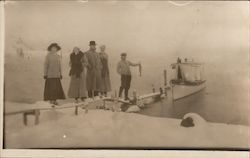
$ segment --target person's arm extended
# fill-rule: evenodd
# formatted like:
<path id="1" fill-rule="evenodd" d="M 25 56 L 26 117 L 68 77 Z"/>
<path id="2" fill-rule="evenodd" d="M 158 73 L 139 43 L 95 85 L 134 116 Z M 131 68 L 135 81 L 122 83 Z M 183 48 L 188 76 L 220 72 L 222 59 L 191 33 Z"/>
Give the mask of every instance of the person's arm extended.
<path id="1" fill-rule="evenodd" d="M 131 63 L 133 62 L 128 61 L 130 66 L 140 66 L 141 65 L 140 62 L 136 63 Z"/>

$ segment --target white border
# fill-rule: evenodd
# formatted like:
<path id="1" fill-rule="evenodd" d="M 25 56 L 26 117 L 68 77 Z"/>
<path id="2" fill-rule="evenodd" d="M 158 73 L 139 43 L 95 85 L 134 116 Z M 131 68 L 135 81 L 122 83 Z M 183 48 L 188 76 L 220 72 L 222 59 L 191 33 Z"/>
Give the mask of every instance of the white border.
<path id="1" fill-rule="evenodd" d="M 225 151 L 183 151 L 177 150 L 173 151 L 153 150 L 4 150 L 3 154 L 0 156 L 7 157 L 15 158 L 32 157 L 40 158 L 43 157 L 55 157 L 59 158 L 66 157 L 73 158 L 71 157 L 78 158 L 88 158 L 92 157 L 97 158 L 128 158 L 126 157 L 133 158 L 187 158 L 249 158 L 249 152 L 245 152 Z"/>
<path id="2" fill-rule="evenodd" d="M 4 2 L 2 1 L 0 1 L 0 102 L 0 128 L 1 126 L 0 135 L 0 141 L 1 139 L 0 147 L 1 147 L 0 149 L 3 149 L 3 105 L 4 99 L 3 101 L 4 83 L 4 50 L 4 45 L 5 37 L 4 39 L 5 29 L 5 24 L 4 7 Z M 0 158 L 1 156 L 1 150 L 0 152 Z"/>
<path id="3" fill-rule="evenodd" d="M 118 157 L 123 158 L 127 157 L 132 158 L 183 158 L 181 157 L 190 158 L 209 158 L 213 157 L 218 158 L 249 158 L 250 156 L 248 151 L 241 152 L 239 151 L 189 151 L 173 150 L 175 151 L 167 150 L 110 150 L 25 150 L 3 149 L 3 141 L 1 141 L 0 146 L 0 157 L 11 157 L 9 158 L 18 157 L 35 157 L 39 158 L 44 157 L 72 157 L 79 158 L 77 157 L 85 158 L 89 157 L 102 158 L 113 158 Z M 5 26 L 4 6 L 4 2 L 0 0 L 0 89 L 1 87 L 0 96 L 0 100 L 3 101 L 3 96 L 4 62 L 4 51 L 5 31 Z M 3 127 L 3 102 L 1 102 L 0 107 L 0 127 Z M 3 128 L 1 128 L 0 133 L 0 140 L 3 140 Z"/>

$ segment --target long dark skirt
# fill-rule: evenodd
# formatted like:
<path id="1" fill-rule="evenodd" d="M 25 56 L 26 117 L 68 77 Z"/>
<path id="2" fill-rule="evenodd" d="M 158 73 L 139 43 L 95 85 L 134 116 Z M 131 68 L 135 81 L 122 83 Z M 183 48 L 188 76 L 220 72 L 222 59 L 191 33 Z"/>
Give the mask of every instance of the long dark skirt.
<path id="1" fill-rule="evenodd" d="M 45 101 L 48 100 L 65 99 L 65 95 L 62 87 L 61 82 L 59 78 L 48 78 L 48 80 L 47 78 L 45 82 L 44 95 L 44 99 Z"/>

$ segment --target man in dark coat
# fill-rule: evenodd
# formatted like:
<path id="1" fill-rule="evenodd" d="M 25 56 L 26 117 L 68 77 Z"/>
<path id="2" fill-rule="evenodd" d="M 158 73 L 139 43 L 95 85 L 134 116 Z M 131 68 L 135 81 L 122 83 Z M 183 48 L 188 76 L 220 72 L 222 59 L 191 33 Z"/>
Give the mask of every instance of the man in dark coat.
<path id="1" fill-rule="evenodd" d="M 100 92 L 101 80 L 101 74 L 102 66 L 99 55 L 96 51 L 96 45 L 95 41 L 90 41 L 89 45 L 90 47 L 90 48 L 86 53 L 86 57 L 88 61 L 87 71 L 86 86 L 87 84 L 88 95 L 89 97 L 98 96 L 99 90 Z"/>

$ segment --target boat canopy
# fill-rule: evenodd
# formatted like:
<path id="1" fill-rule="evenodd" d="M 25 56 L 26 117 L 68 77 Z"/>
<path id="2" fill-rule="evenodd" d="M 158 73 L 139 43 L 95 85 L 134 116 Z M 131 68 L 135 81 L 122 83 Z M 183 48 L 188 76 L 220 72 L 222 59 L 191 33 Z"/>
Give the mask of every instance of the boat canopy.
<path id="1" fill-rule="evenodd" d="M 180 63 L 172 64 L 172 68 L 174 69 L 176 75 L 175 76 L 173 79 L 174 80 L 179 80 L 186 82 L 195 83 L 205 81 L 204 72 L 204 64 L 200 63 L 195 63 L 191 62 L 189 63 Z"/>

